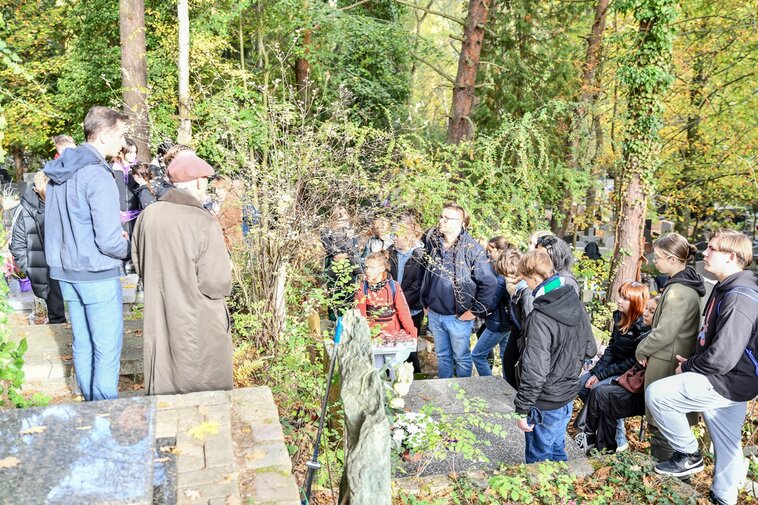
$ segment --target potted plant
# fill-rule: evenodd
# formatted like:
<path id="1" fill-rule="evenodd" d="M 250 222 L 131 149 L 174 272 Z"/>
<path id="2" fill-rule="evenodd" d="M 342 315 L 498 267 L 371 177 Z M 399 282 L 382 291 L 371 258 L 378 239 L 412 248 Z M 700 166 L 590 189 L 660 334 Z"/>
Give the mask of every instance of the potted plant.
<path id="1" fill-rule="evenodd" d="M 2 267 L 2 271 L 8 283 L 11 293 L 26 292 L 31 290 L 31 282 L 27 277 L 25 273 L 21 271 L 12 256 L 6 256 L 5 260 Z"/>

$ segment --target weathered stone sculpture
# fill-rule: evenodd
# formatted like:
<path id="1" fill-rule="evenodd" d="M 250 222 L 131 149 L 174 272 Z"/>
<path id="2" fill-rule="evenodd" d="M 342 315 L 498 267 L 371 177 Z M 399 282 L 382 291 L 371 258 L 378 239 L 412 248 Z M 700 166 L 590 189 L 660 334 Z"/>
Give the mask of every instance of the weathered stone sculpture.
<path id="1" fill-rule="evenodd" d="M 370 333 L 366 320 L 360 317 L 357 311 L 348 311 L 343 319 L 344 331 L 341 342 L 337 347 L 342 382 L 341 395 L 344 410 L 345 428 L 345 467 L 340 489 L 340 504 L 363 505 L 391 505 L 390 429 L 384 406 L 384 388 L 372 361 Z"/>

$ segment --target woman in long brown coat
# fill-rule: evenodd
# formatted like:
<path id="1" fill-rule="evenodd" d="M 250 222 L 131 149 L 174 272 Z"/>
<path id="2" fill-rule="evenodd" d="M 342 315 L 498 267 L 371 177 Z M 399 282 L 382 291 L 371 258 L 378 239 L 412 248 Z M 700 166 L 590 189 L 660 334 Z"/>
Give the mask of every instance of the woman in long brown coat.
<path id="1" fill-rule="evenodd" d="M 143 281 L 145 295 L 144 318 L 144 364 L 145 390 L 148 395 L 185 393 L 214 390 L 227 390 L 233 388 L 232 367 L 232 349 L 229 314 L 225 301 L 231 290 L 231 264 L 219 223 L 203 206 L 199 198 L 207 186 L 207 177 L 214 172 L 210 166 L 191 152 L 182 152 L 168 167 L 168 176 L 177 189 L 171 189 L 141 213 L 133 233 L 132 260 Z"/>
<path id="2" fill-rule="evenodd" d="M 706 293 L 703 278 L 686 263 L 693 258 L 695 248 L 689 244 L 685 238 L 678 234 L 672 233 L 657 240 L 654 244 L 655 263 L 659 271 L 670 276 L 663 289 L 659 304 L 655 313 L 651 332 L 636 348 L 636 358 L 641 364 L 646 365 L 645 378 L 645 389 L 654 382 L 674 374 L 679 362 L 676 358 L 677 355 L 688 358 L 694 353 L 696 339 L 700 324 L 700 299 Z M 651 454 L 659 461 L 667 461 L 673 452 L 668 443 L 653 423 L 652 416 L 646 415 L 651 436 Z"/>

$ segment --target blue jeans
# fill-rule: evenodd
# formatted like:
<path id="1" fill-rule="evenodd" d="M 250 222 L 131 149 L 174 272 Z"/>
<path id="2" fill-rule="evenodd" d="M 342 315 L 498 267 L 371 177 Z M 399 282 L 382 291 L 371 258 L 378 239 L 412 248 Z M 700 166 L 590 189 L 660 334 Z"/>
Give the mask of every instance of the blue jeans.
<path id="1" fill-rule="evenodd" d="M 435 349 L 438 361 L 438 378 L 453 378 L 453 365 L 455 365 L 456 377 L 470 377 L 472 372 L 472 363 L 470 347 L 470 340 L 474 321 L 462 321 L 454 315 L 442 315 L 429 310 L 428 315 L 429 327 L 433 334 Z"/>
<path id="2" fill-rule="evenodd" d="M 502 366 L 506 346 L 510 336 L 510 331 L 500 332 L 494 332 L 485 328 L 481 335 L 477 341 L 472 352 L 472 359 L 479 376 L 491 376 L 492 372 L 487 357 L 489 353 L 495 346 L 499 344 L 499 354 Z M 503 376 L 505 379 L 505 369 L 503 365 Z"/>
<path id="3" fill-rule="evenodd" d="M 86 401 L 110 399 L 118 399 L 118 383 L 123 334 L 122 290 L 120 280 L 116 278 L 102 281 L 72 283 L 60 280 L 63 297 L 68 304 L 73 334 L 73 357 L 78 384 Z"/>
<path id="4" fill-rule="evenodd" d="M 592 375 L 588 372 L 582 375 L 579 380 L 580 388 L 578 396 L 583 401 L 581 402 L 586 403 L 590 393 L 590 390 L 585 385 L 591 376 Z M 615 436 L 617 447 L 621 447 L 627 443 L 627 439 L 625 435 L 625 428 L 624 419 L 622 418 L 617 421 L 616 435 Z M 616 375 L 596 382 L 595 387 L 596 387 L 602 384 L 609 384 L 612 379 L 617 378 Z"/>
<path id="5" fill-rule="evenodd" d="M 573 404 L 570 402 L 559 409 L 538 411 L 542 417 L 541 423 L 535 423 L 533 432 L 525 432 L 525 457 L 526 463 L 532 463 L 540 461 L 567 461 L 568 457 L 565 451 L 565 438 L 567 427 L 571 417 Z M 530 424 L 533 417 L 533 412 L 538 410 L 534 407 L 529 416 Z"/>

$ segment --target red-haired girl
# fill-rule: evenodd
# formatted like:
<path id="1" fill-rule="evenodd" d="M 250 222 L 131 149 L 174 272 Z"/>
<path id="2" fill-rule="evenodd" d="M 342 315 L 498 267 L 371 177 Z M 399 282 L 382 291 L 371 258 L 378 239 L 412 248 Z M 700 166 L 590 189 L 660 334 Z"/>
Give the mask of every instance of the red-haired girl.
<path id="1" fill-rule="evenodd" d="M 580 386 L 579 397 L 586 403 L 591 389 L 597 385 L 609 383 L 611 379 L 617 377 L 633 367 L 636 361 L 635 356 L 636 347 L 649 329 L 644 321 L 643 316 L 649 296 L 647 287 L 636 281 L 627 281 L 619 287 L 617 300 L 618 310 L 614 312 L 614 327 L 609 343 L 600 359 L 591 370 L 580 377 Z M 618 450 L 624 450 L 627 446 L 624 428 L 623 419 L 620 419 L 617 428 L 616 439 Z"/>

